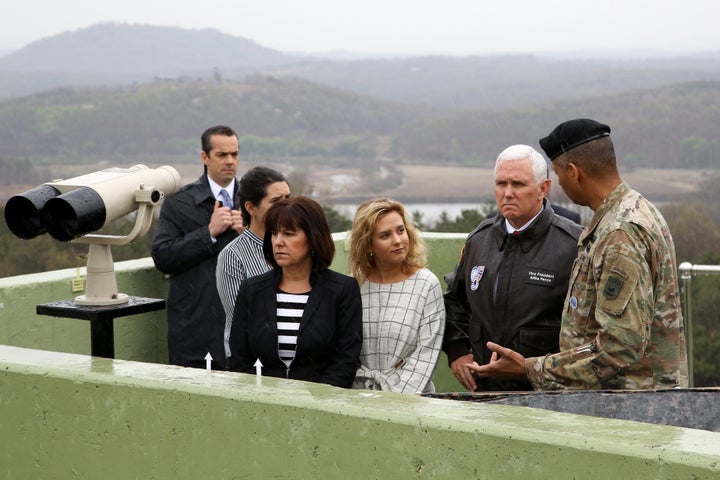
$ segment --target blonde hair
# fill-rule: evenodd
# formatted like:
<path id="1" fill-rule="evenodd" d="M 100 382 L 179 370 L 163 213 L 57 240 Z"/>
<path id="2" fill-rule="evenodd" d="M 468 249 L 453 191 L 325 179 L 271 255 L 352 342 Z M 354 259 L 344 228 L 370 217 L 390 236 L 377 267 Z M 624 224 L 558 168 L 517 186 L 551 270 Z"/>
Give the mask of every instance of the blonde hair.
<path id="1" fill-rule="evenodd" d="M 349 267 L 350 273 L 361 285 L 366 281 L 368 274 L 376 268 L 375 258 L 371 255 L 372 239 L 377 224 L 380 218 L 391 212 L 397 212 L 402 218 L 409 240 L 408 253 L 401 267 L 404 273 L 412 274 L 427 264 L 427 249 L 419 230 L 407 216 L 404 206 L 399 202 L 386 198 L 380 198 L 373 200 L 367 201 L 359 205 L 354 218 L 350 239 Z"/>

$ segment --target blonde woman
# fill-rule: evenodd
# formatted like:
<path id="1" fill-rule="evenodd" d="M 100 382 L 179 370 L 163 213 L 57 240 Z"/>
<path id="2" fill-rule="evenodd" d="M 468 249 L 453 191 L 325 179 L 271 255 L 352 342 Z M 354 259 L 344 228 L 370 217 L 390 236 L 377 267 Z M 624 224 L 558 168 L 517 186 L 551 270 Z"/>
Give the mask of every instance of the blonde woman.
<path id="1" fill-rule="evenodd" d="M 360 285 L 362 302 L 363 340 L 360 361 L 353 387 L 415 394 L 434 392 L 432 379 L 440 351 L 445 324 L 445 313 L 441 286 L 436 276 L 426 268 L 426 248 L 416 228 L 407 217 L 404 206 L 398 202 L 384 198 L 366 202 L 360 205 L 356 213 L 351 234 L 350 265 L 351 272 Z"/>

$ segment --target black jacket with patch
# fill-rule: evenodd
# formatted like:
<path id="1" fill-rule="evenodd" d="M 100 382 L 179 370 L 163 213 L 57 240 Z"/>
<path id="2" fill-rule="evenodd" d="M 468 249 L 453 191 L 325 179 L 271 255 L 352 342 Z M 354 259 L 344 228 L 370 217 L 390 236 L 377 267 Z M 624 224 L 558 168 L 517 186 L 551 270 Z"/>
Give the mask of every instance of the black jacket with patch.
<path id="1" fill-rule="evenodd" d="M 504 216 L 498 215 L 483 222 L 468 236 L 461 259 L 453 275 L 448 275 L 448 289 L 445 294 L 446 316 L 446 328 L 443 345 L 450 363 L 462 355 L 472 352 L 475 360 L 480 365 L 488 363 L 491 354 L 485 343 L 490 341 L 512 349 L 527 357 L 538 356 L 557 351 L 562 312 L 572 266 L 577 253 L 577 240 L 583 227 L 555 214 L 547 202 L 543 210 L 530 227 L 516 236 L 506 233 Z M 516 390 L 531 389 L 529 382 L 509 382 L 483 378 L 478 384 L 479 388 L 487 390 Z"/>

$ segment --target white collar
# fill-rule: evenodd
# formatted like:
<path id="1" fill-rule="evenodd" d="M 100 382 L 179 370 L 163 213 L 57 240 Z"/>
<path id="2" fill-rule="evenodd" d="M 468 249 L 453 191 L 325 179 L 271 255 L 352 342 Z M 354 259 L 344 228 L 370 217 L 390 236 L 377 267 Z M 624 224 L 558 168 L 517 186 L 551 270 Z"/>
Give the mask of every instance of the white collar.
<path id="1" fill-rule="evenodd" d="M 538 212 L 534 217 L 521 227 L 517 229 L 511 225 L 507 219 L 505 219 L 505 227 L 508 234 L 511 234 L 516 231 L 522 231 L 528 228 L 542 212 L 544 209 L 544 201 L 543 204 Z"/>
<path id="2" fill-rule="evenodd" d="M 215 182 L 207 175 L 208 182 L 215 199 L 220 198 L 220 191 L 223 189 L 227 191 L 231 199 L 235 198 L 234 197 L 234 193 L 235 183 L 233 180 L 227 187 L 222 187 Z"/>

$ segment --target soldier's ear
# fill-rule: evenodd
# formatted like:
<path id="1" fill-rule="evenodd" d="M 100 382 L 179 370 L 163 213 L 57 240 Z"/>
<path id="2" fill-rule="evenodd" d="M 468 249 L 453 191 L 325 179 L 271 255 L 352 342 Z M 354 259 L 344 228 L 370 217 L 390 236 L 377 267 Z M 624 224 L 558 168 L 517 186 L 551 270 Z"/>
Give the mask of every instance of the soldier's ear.
<path id="1" fill-rule="evenodd" d="M 582 169 L 572 162 L 568 162 L 566 169 L 568 173 L 569 178 L 573 179 L 573 180 L 577 181 L 582 174 Z"/>

